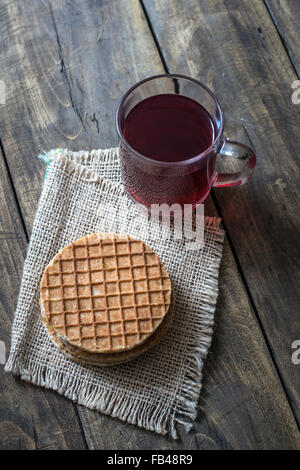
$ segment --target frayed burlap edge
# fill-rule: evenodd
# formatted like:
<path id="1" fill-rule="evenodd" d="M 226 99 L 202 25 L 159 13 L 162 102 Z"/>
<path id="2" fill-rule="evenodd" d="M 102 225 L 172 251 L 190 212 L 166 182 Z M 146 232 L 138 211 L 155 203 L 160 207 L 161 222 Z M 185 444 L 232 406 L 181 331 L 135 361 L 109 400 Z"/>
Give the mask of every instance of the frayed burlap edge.
<path id="1" fill-rule="evenodd" d="M 93 384 L 83 387 L 80 380 L 75 381 L 73 377 L 65 373 L 51 370 L 46 366 L 39 366 L 35 361 L 28 358 L 24 360 L 21 354 L 10 354 L 5 367 L 5 372 L 10 372 L 35 385 L 51 389 L 79 404 L 127 422 L 161 434 L 170 434 L 174 439 L 178 438 L 177 429 L 177 424 L 182 423 L 187 431 L 191 429 L 197 414 L 197 405 L 202 385 L 202 371 L 204 362 L 211 344 L 214 321 L 214 315 L 218 294 L 218 274 L 223 250 L 224 232 L 220 225 L 222 219 L 215 217 L 205 217 L 205 229 L 214 231 L 215 246 L 214 251 L 214 257 L 207 272 L 206 281 L 206 288 L 203 293 L 203 304 L 199 310 L 199 317 L 193 333 L 193 342 L 188 359 L 186 378 L 178 394 L 180 398 L 181 408 L 170 409 L 163 403 L 147 404 L 142 400 L 115 392 Z M 92 156 L 104 161 L 118 157 L 117 149 L 112 149 L 73 153 L 65 150 L 49 157 L 49 152 L 44 160 L 48 163 L 54 161 L 64 166 L 71 172 L 78 172 L 85 178 L 91 182 L 103 184 L 114 190 L 115 195 L 124 193 L 122 185 L 103 178 L 92 170 L 84 166 Z"/>

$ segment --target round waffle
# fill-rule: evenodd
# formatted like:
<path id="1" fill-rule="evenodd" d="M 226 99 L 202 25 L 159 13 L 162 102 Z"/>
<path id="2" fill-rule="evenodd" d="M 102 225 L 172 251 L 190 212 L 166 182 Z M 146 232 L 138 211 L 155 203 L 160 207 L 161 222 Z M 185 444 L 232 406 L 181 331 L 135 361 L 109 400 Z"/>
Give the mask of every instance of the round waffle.
<path id="1" fill-rule="evenodd" d="M 133 239 L 127 235 L 94 233 L 79 239 L 62 249 L 53 259 L 45 269 L 41 282 L 40 297 L 44 322 L 64 347 L 76 354 L 82 352 L 98 354 L 114 354 L 124 352 L 143 344 L 161 324 L 170 308 L 171 300 L 171 282 L 167 272 L 157 255 L 141 241 Z"/>
<path id="2" fill-rule="evenodd" d="M 162 322 L 152 335 L 141 344 L 129 350 L 116 353 L 95 353 L 84 351 L 67 343 L 62 341 L 60 337 L 56 335 L 54 329 L 49 325 L 45 319 L 45 314 L 41 305 L 42 318 L 49 336 L 58 349 L 68 357 L 73 360 L 87 365 L 100 366 L 108 366 L 117 365 L 134 359 L 158 344 L 170 326 L 173 318 L 173 312 L 174 308 L 173 295 L 172 296 L 172 301 L 168 312 Z"/>

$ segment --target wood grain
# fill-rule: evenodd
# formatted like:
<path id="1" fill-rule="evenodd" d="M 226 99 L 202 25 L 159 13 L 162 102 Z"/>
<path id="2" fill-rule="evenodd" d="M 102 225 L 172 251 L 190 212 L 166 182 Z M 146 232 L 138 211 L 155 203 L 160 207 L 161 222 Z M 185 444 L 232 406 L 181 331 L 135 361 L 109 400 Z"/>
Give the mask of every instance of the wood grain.
<path id="1" fill-rule="evenodd" d="M 114 126 L 114 109 L 121 95 L 128 87 L 141 78 L 164 70 L 142 10 L 137 0 L 92 2 L 76 1 L 42 2 L 38 0 L 27 2 L 4 0 L 0 17 L 6 38 L 0 45 L 0 63 L 7 85 L 7 100 L 0 117 L 0 134 L 26 228 L 30 233 L 44 173 L 44 166 L 34 157 L 43 150 L 58 147 L 66 147 L 74 149 L 115 146 L 117 142 Z M 221 292 L 216 315 L 216 333 L 204 373 L 204 382 L 195 431 L 189 434 L 180 429 L 181 440 L 177 442 L 137 428 L 79 406 L 77 408 L 88 447 L 98 449 L 154 449 L 299 448 L 299 436 L 295 421 L 268 351 L 256 317 L 251 307 L 230 247 L 225 244 L 220 281 Z M 5 446 L 27 445 L 30 417 L 26 415 L 12 419 L 8 413 L 8 424 L 16 422 L 13 436 L 6 439 Z M 53 444 L 58 433 L 57 424 L 50 421 L 45 434 L 41 426 L 36 427 L 35 437 L 44 445 L 60 445 L 72 448 L 83 445 L 76 438 Z M 57 400 L 57 404 L 51 404 L 51 410 L 57 414 L 58 423 L 76 431 L 76 426 L 69 427 L 69 419 L 60 410 L 69 402 L 54 393 L 46 392 Z M 20 406 L 33 409 L 29 396 L 47 393 L 29 385 L 22 397 Z M 9 395 L 11 400 L 18 400 L 17 382 L 10 376 L 12 384 Z M 206 204 L 206 214 L 216 215 L 214 203 L 210 198 Z M 12 405 L 6 394 L 1 401 L 11 414 Z M 13 245 L 6 249 L 13 261 L 16 255 Z M 37 404 L 42 419 L 46 420 L 42 406 Z M 12 280 L 16 295 L 19 284 Z M 46 433 L 50 441 L 44 442 L 42 438 Z M 15 271 L 20 273 L 22 260 Z M 9 324 L 4 327 L 8 336 Z"/>
<path id="2" fill-rule="evenodd" d="M 89 410 L 82 416 L 82 423 L 87 435 L 88 445 L 95 449 L 207 449 L 295 449 L 300 448 L 299 432 L 284 393 L 279 384 L 278 378 L 255 316 L 249 303 L 227 241 L 226 241 L 220 272 L 220 293 L 215 318 L 216 324 L 212 347 L 205 365 L 202 391 L 200 396 L 198 416 L 193 430 L 189 433 L 180 427 L 180 441 L 174 441 L 143 430 L 138 430 L 133 426 L 124 424 L 117 420 L 109 420 L 101 414 L 97 415 Z M 213 207 L 209 200 L 208 207 L 212 213 Z"/>
<path id="3" fill-rule="evenodd" d="M 297 0 L 265 0 L 265 3 L 272 17 L 272 19 L 277 29 L 283 43 L 289 55 L 289 57 L 299 77 L 300 77 L 300 52 L 299 48 L 300 38 L 300 2 Z"/>
<path id="4" fill-rule="evenodd" d="M 84 449 L 85 445 L 77 415 L 75 405 L 52 392 L 35 387 L 15 378 L 10 374 L 4 374 L 4 365 L 0 365 L 0 449 L 63 449 L 74 448 Z M 27 244 L 23 226 L 19 217 L 9 178 L 5 167 L 3 155 L 1 153 L 0 166 L 0 270 L 1 274 L 0 293 L 0 340 L 5 342 L 7 357 L 9 350 L 11 329 L 21 276 Z"/>
<path id="5" fill-rule="evenodd" d="M 138 1 L 90 1 L 88 9 L 83 1 L 53 1 L 11 2 L 7 0 L 3 2 L 1 19 L 6 30 L 5 37 L 0 46 L 0 62 L 5 69 L 6 101 L 0 122 L 0 132 L 11 169 L 23 216 L 30 233 L 45 167 L 36 157 L 39 153 L 52 148 L 65 147 L 75 150 L 105 147 L 117 144 L 114 116 L 118 101 L 129 85 L 150 74 L 152 69 L 162 69 Z"/>
<path id="6" fill-rule="evenodd" d="M 226 135 L 253 145 L 258 156 L 258 163 L 254 177 L 247 185 L 237 188 L 214 190 L 214 197 L 227 228 L 237 259 L 276 364 L 287 391 L 294 412 L 300 421 L 299 393 L 300 377 L 297 368 L 291 361 L 291 344 L 300 337 L 299 306 L 299 235 L 299 194 L 298 190 L 299 168 L 298 159 L 300 106 L 293 105 L 291 99 L 291 85 L 296 75 L 266 8 L 260 0 L 250 2 L 233 0 L 189 1 L 189 8 L 183 8 L 182 0 L 168 0 L 164 2 L 145 0 L 145 7 L 168 66 L 170 70 L 188 74 L 206 83 L 218 96 L 225 113 L 226 125 Z"/>

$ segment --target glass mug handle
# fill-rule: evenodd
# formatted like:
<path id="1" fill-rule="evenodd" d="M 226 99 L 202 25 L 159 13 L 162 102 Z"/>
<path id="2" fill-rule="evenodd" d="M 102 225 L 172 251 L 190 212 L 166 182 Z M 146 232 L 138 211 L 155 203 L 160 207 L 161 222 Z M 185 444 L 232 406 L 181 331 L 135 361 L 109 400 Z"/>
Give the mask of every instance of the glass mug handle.
<path id="1" fill-rule="evenodd" d="M 256 156 L 254 152 L 250 147 L 228 138 L 224 138 L 223 144 L 216 156 L 232 157 L 239 160 L 243 161 L 244 165 L 240 172 L 230 173 L 219 173 L 217 172 L 213 187 L 225 187 L 236 186 L 241 185 L 247 182 L 251 176 L 254 170 L 256 163 Z"/>

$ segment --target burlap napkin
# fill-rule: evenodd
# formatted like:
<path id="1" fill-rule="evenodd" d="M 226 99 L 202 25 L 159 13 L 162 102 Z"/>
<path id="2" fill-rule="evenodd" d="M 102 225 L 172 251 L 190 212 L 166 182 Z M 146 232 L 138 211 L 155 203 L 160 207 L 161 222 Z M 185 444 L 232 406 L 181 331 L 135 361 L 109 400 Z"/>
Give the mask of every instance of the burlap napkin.
<path id="1" fill-rule="evenodd" d="M 46 176 L 37 211 L 24 269 L 12 334 L 11 349 L 6 369 L 37 385 L 52 389 L 80 404 L 156 432 L 177 437 L 176 423 L 183 423 L 189 430 L 196 415 L 196 411 L 201 385 L 203 363 L 211 342 L 218 289 L 218 272 L 222 251 L 224 233 L 220 226 L 220 220 L 215 218 L 205 218 L 205 246 L 200 250 L 187 250 L 185 240 L 174 240 L 161 236 L 149 238 L 149 220 L 125 195 L 121 183 L 119 159 L 117 149 L 75 153 L 60 149 L 48 153 L 45 157 L 48 163 Z M 171 276 L 175 292 L 176 304 L 173 323 L 169 332 L 161 343 L 135 360 L 126 364 L 106 368 L 81 365 L 63 356 L 49 339 L 40 318 L 39 299 L 39 285 L 44 268 L 58 251 L 73 240 L 91 232 L 111 232 L 117 230 L 147 242 L 161 258 Z M 158 225 L 151 228 L 153 234 L 159 229 Z"/>

